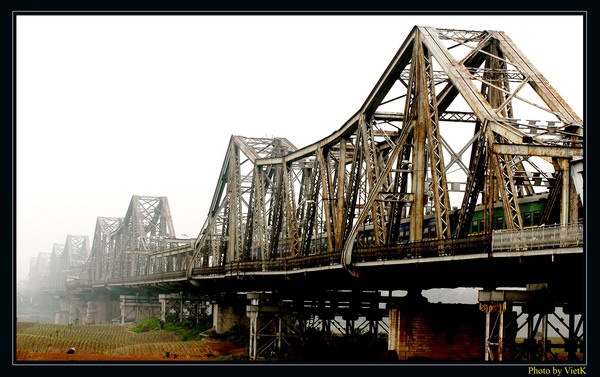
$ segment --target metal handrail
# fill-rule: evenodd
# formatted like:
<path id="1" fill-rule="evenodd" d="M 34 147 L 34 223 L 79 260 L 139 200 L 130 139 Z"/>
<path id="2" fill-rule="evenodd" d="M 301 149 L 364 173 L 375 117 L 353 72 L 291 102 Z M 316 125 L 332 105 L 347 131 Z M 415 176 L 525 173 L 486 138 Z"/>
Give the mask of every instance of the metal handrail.
<path id="1" fill-rule="evenodd" d="M 486 252 L 530 250 L 563 247 L 573 247 L 583 245 L 583 223 L 546 226 L 515 230 L 501 230 L 495 231 L 491 234 L 485 234 L 459 239 L 440 239 L 383 247 L 369 247 L 356 250 L 355 256 L 356 262 L 412 258 L 422 258 Z M 329 266 L 339 264 L 340 260 L 340 254 L 335 252 L 301 257 L 264 260 L 239 261 L 218 266 L 193 268 L 193 275 L 202 275 L 206 276 L 228 274 L 236 274 L 263 271 L 290 271 L 310 267 Z M 163 271 L 144 275 L 109 279 L 108 283 L 115 282 L 125 283 L 130 282 L 137 282 L 142 283 L 171 278 L 185 278 L 185 269 L 174 271 Z"/>
<path id="2" fill-rule="evenodd" d="M 574 247 L 583 245 L 583 223 L 573 223 L 575 224 L 545 226 L 518 230 L 506 230 L 494 231 L 492 235 L 492 251 L 510 250 L 514 251 L 540 249 L 560 247 Z"/>

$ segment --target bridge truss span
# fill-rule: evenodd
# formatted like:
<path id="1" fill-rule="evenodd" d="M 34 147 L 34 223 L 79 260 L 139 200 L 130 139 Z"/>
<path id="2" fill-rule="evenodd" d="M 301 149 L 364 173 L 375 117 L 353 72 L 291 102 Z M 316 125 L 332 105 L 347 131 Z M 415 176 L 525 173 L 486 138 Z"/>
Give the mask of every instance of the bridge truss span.
<path id="1" fill-rule="evenodd" d="M 583 312 L 584 277 L 566 273 L 585 265 L 583 214 L 583 122 L 504 32 L 442 29 L 415 26 L 357 112 L 332 134 L 300 149 L 284 137 L 258 138 L 236 135 L 230 138 L 205 222 L 195 240 L 176 237 L 167 197 L 132 195 L 125 217 L 97 217 L 91 250 L 87 236 L 68 236 L 64 244 L 54 244 L 52 254 L 41 254 L 31 263 L 30 284 L 48 287 L 61 300 L 56 322 L 63 322 L 86 315 L 90 320 L 113 321 L 120 307 L 122 321 L 139 320 L 138 311 L 165 319 L 168 312 L 177 310 L 180 321 L 210 300 L 216 333 L 246 321 L 250 328 L 250 357 L 256 358 L 273 344 L 280 351 L 285 337 L 294 338 L 312 321 L 328 334 L 340 313 L 345 323 L 344 335 L 352 337 L 359 314 L 376 339 L 382 319 L 389 313 L 389 347 L 409 358 L 403 332 L 407 325 L 403 310 L 423 309 L 422 319 L 446 305 L 429 306 L 419 292 L 427 288 L 486 287 L 479 300 L 487 322 L 486 337 L 478 339 L 488 358 L 501 360 L 504 355 L 505 328 L 489 328 L 491 317 L 516 322 L 513 304 L 527 309 L 528 340 L 534 342 L 538 324 L 545 328 L 554 308 L 563 306 L 569 316 L 569 341 L 564 344 L 572 361 L 583 347 L 579 334 Z M 494 291 L 498 287 L 527 287 L 527 291 Z M 474 308 L 450 308 L 458 317 Z M 394 297 L 392 291 L 407 290 L 406 297 Z M 450 323 L 444 311 L 441 323 Z M 443 339 L 441 349 L 451 345 Z M 535 355 L 534 346 L 526 351 Z"/>
<path id="2" fill-rule="evenodd" d="M 237 136 L 231 138 L 207 219 L 195 243 L 192 262 L 187 267 L 188 278 L 204 268 L 224 267 L 228 264 L 313 257 L 319 255 L 340 255 L 340 263 L 356 277 L 353 253 L 371 248 L 392 248 L 407 242 L 414 244 L 430 239 L 451 240 L 466 237 L 472 230 L 472 219 L 478 207 L 483 214 L 480 231 L 489 234 L 495 227 L 497 202 L 501 204 L 503 228 L 518 230 L 532 225 L 529 217 L 521 213 L 521 199 L 548 191 L 546 207 L 540 223 L 576 224 L 582 206 L 570 173 L 569 161 L 583 155 L 583 122 L 505 33 L 500 31 L 464 31 L 415 26 L 359 110 L 340 128 L 329 136 L 299 150 L 282 138 L 259 139 Z M 456 134 L 466 135 L 461 142 Z"/>

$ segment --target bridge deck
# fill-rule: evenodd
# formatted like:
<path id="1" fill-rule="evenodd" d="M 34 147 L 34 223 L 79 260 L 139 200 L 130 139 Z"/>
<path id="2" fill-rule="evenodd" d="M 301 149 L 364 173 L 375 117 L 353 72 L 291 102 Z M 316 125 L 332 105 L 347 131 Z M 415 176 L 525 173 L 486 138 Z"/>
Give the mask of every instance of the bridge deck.
<path id="1" fill-rule="evenodd" d="M 358 249 L 353 253 L 354 265 L 360 270 L 370 270 L 374 267 L 388 268 L 393 267 L 458 263 L 477 263 L 481 266 L 496 262 L 492 260 L 533 258 L 543 256 L 551 256 L 583 254 L 583 224 L 532 228 L 519 231 L 501 231 L 458 239 L 442 239 L 380 247 L 370 247 Z M 143 285 L 185 284 L 192 280 L 204 284 L 211 280 L 251 277 L 266 277 L 277 278 L 298 276 L 310 273 L 322 273 L 331 271 L 337 280 L 346 273 L 341 262 L 342 252 L 292 258 L 284 258 L 267 261 L 260 260 L 228 263 L 222 266 L 192 268 L 189 278 L 185 269 L 92 282 L 88 284 L 78 281 L 68 282 L 68 288 L 133 287 Z"/>

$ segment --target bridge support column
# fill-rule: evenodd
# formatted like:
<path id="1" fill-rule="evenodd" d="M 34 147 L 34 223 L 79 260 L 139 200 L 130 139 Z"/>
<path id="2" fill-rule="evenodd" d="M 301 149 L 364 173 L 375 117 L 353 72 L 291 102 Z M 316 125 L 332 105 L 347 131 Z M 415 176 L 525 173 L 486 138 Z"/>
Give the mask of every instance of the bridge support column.
<path id="1" fill-rule="evenodd" d="M 415 303 L 408 301 L 395 304 L 389 309 L 390 321 L 388 344 L 388 350 L 396 351 L 399 360 L 423 359 L 442 360 L 483 360 L 483 331 L 484 319 L 476 305 Z"/>
<path id="2" fill-rule="evenodd" d="M 515 342 L 517 330 L 516 313 L 512 311 L 511 305 L 505 303 L 485 304 L 480 304 L 480 310 L 485 313 L 486 318 L 486 322 L 484 340 L 484 361 L 494 360 L 501 361 L 514 357 L 514 350 L 513 346 Z"/>
<path id="3" fill-rule="evenodd" d="M 247 315 L 250 321 L 249 357 L 252 361 L 261 358 L 277 358 L 282 354 L 285 344 L 290 344 L 285 338 L 294 337 L 298 337 L 300 330 L 295 327 L 291 322 L 291 308 L 287 307 L 283 307 L 281 301 L 271 294 L 259 293 L 250 293 L 246 295 L 251 304 L 247 306 Z"/>
<path id="4" fill-rule="evenodd" d="M 58 297 L 59 305 L 59 310 L 55 312 L 55 321 L 53 321 L 57 324 L 65 324 L 69 323 L 70 303 L 68 297 Z"/>
<path id="5" fill-rule="evenodd" d="M 161 306 L 161 311 L 160 316 L 163 321 L 166 321 L 167 316 L 170 314 L 175 314 L 180 322 L 188 318 L 193 318 L 197 324 L 205 314 L 207 306 L 207 299 L 198 296 L 186 295 L 182 292 L 178 293 L 172 294 L 159 294 L 158 300 Z"/>
<path id="6" fill-rule="evenodd" d="M 120 295 L 121 324 L 137 322 L 147 317 L 153 317 L 160 318 L 161 306 L 157 296 L 128 295 Z"/>
<path id="7" fill-rule="evenodd" d="M 356 335 L 356 321 L 358 318 L 358 314 L 352 314 L 348 313 L 341 317 L 345 322 L 344 336 L 351 338 L 355 335 Z"/>
<path id="8" fill-rule="evenodd" d="M 109 324 L 111 323 L 120 316 L 119 305 L 119 301 L 117 298 L 107 294 L 102 294 L 88 301 L 86 306 L 85 321 L 86 324 L 97 323 L 102 323 Z"/>
<path id="9" fill-rule="evenodd" d="M 558 165 L 562 173 L 560 211 L 560 221 L 562 225 L 566 225 L 570 223 L 576 223 L 578 220 L 579 198 L 575 186 L 574 181 L 571 176 L 571 167 L 568 159 L 558 159 Z"/>
<path id="10" fill-rule="evenodd" d="M 574 361 L 579 359 L 577 351 L 583 352 L 583 319 L 581 305 L 575 302 L 571 304 L 555 292 L 549 290 L 546 284 L 528 285 L 528 291 L 517 290 L 479 291 L 480 309 L 486 313 L 487 320 L 485 340 L 486 360 L 539 360 L 543 361 L 563 359 L 552 350 L 564 347 L 567 358 Z M 552 343 L 548 337 L 549 327 L 553 330 L 562 338 L 564 343 Z M 520 345 L 515 343 L 516 332 L 522 328 L 526 329 L 526 337 Z M 564 307 L 563 312 L 569 316 L 567 322 L 557 314 L 556 309 L 560 306 Z M 513 306 L 521 307 L 521 314 L 510 311 Z M 517 321 L 521 317 L 525 319 L 520 326 Z"/>
<path id="11" fill-rule="evenodd" d="M 83 324 L 85 319 L 86 313 L 86 309 L 87 303 L 82 299 L 78 297 L 69 297 L 69 314 L 68 323 L 75 324 Z"/>
<path id="12" fill-rule="evenodd" d="M 579 349 L 583 354 L 585 344 L 583 341 L 583 335 L 585 332 L 583 331 L 584 317 L 581 309 L 579 308 L 568 306 L 564 308 L 564 312 L 568 315 L 568 332 L 566 344 L 566 350 L 568 353 L 568 361 L 576 361 L 580 359 L 576 356 Z M 582 336 L 578 335 L 581 330 Z"/>
<path id="13" fill-rule="evenodd" d="M 377 343 L 379 336 L 379 331 L 380 329 L 385 331 L 385 326 L 382 321 L 384 316 L 378 313 L 369 314 L 365 317 L 368 322 L 368 333 L 371 337 L 373 343 Z"/>
<path id="14" fill-rule="evenodd" d="M 236 300 L 237 301 L 229 300 L 225 300 L 221 301 L 212 301 L 213 329 L 218 335 L 230 331 L 235 325 L 244 326 L 249 326 L 249 319 L 246 315 L 244 301 Z"/>

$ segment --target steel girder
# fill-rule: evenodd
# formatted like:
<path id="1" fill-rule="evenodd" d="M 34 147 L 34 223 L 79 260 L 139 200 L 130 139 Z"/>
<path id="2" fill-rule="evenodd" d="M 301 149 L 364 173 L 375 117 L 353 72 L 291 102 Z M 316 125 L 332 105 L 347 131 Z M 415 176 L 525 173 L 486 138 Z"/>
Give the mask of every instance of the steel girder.
<path id="1" fill-rule="evenodd" d="M 298 226 L 296 218 L 296 199 L 292 191 L 295 183 L 300 176 L 298 171 L 299 163 L 293 166 L 264 167 L 255 165 L 258 159 L 280 157 L 297 149 L 285 138 L 250 138 L 232 135 L 214 194 L 208 217 L 194 245 L 195 263 L 202 266 L 219 266 L 226 262 L 245 260 L 253 258 L 266 259 L 277 256 L 283 256 L 284 252 L 278 248 L 279 238 L 294 240 L 293 247 L 299 248 L 299 238 L 290 236 L 299 232 L 289 232 L 288 224 L 297 230 Z"/>
<path id="2" fill-rule="evenodd" d="M 89 278 L 91 283 L 100 281 L 104 282 L 110 277 L 111 273 L 110 269 L 114 266 L 114 259 L 116 256 L 116 241 L 115 237 L 117 232 L 123 223 L 124 218 L 108 217 L 104 217 L 98 216 L 97 218 L 95 230 L 89 263 Z"/>
<path id="3" fill-rule="evenodd" d="M 552 189 L 560 185 L 561 222 L 576 222 L 579 203 L 568 174 L 558 174 L 568 168 L 568 158 L 583 154 L 583 122 L 504 32 L 454 30 L 415 26 L 357 113 L 333 134 L 302 149 L 282 149 L 281 154 L 259 152 L 247 142 L 250 138 L 232 137 L 207 220 L 196 242 L 193 263 L 188 266 L 188 277 L 192 276 L 194 267 L 218 266 L 251 258 L 266 260 L 341 251 L 343 265 L 352 272 L 352 249 L 395 244 L 401 240 L 400 223 L 410 220 L 410 242 L 422 241 L 424 215 L 432 214 L 438 239 L 465 236 L 476 205 L 486 204 L 486 230 L 491 230 L 493 203 L 501 200 L 506 217 L 506 228 L 521 228 L 523 224 L 517 197 L 536 193 L 540 186 Z M 459 149 L 449 143 L 448 127 L 461 127 L 456 122 L 473 124 L 473 132 Z M 464 187 L 462 205 L 458 212 L 458 222 L 453 228 L 450 222 L 450 193 L 458 187 Z M 463 181 L 450 182 L 448 176 L 453 165 L 464 173 Z M 549 120 L 527 120 L 532 109 L 548 116 Z M 539 166 L 542 160 L 552 162 L 553 170 Z M 241 166 L 248 161 L 250 167 L 244 173 Z M 462 57 L 454 53 L 462 48 Z"/>
<path id="4" fill-rule="evenodd" d="M 38 253 L 37 257 L 32 257 L 28 277 L 28 289 L 38 289 L 50 286 L 48 280 L 50 271 L 50 267 L 51 253 Z"/>
<path id="5" fill-rule="evenodd" d="M 49 277 L 50 285 L 55 288 L 63 288 L 67 280 L 73 278 L 78 278 L 80 274 L 84 269 L 89 256 L 90 249 L 88 236 L 68 235 L 64 244 L 54 244 L 52 253 L 50 259 Z"/>
<path id="6" fill-rule="evenodd" d="M 176 238 L 167 198 L 163 197 L 141 196 L 133 195 L 125 217 L 97 217 L 96 226 L 91 251 L 82 264 L 83 257 L 79 256 L 79 267 L 70 273 L 76 274 L 80 281 L 90 284 L 104 284 L 110 279 L 115 279 L 145 275 L 150 272 L 152 255 L 177 246 L 183 241 Z M 86 245 L 89 244 L 85 235 Z"/>
<path id="7" fill-rule="evenodd" d="M 60 287 L 61 285 L 67 279 L 63 279 L 61 271 L 62 269 L 60 256 L 62 255 L 64 248 L 64 244 L 57 244 L 53 244 L 50 262 L 49 273 L 49 282 L 51 287 Z"/>
<path id="8" fill-rule="evenodd" d="M 83 265 L 87 260 L 90 251 L 89 236 L 68 235 L 65 243 L 64 250 L 62 255 L 63 261 L 63 265 L 66 267 L 74 267 Z"/>
<path id="9" fill-rule="evenodd" d="M 110 257 L 108 268 L 111 274 L 110 278 L 120 278 L 144 275 L 148 273 L 151 253 L 165 250 L 173 246 L 172 240 L 176 238 L 167 197 L 138 196 L 134 195 L 131 200 L 126 215 L 120 223 L 114 234 L 114 256 Z"/>

